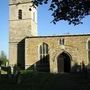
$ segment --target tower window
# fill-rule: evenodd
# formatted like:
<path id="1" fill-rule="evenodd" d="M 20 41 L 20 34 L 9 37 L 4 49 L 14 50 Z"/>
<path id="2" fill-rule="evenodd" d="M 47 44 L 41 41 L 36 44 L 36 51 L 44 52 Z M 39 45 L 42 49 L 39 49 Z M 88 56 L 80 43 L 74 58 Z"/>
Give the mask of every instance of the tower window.
<path id="1" fill-rule="evenodd" d="M 60 45 L 64 45 L 65 41 L 63 38 L 61 39 L 60 39 L 59 43 Z"/>
<path id="2" fill-rule="evenodd" d="M 35 12 L 33 12 L 33 21 L 35 21 Z"/>
<path id="3" fill-rule="evenodd" d="M 21 8 L 18 12 L 18 19 L 22 19 L 22 11 Z"/>

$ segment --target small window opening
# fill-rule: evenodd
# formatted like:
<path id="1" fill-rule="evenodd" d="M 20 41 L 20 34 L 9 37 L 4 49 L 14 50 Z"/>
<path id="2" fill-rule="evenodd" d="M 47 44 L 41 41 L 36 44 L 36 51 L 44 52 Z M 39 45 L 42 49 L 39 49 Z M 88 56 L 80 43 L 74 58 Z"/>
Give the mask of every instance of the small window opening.
<path id="1" fill-rule="evenodd" d="M 18 12 L 18 19 L 22 19 L 22 11 L 21 8 Z"/>
<path id="2" fill-rule="evenodd" d="M 64 39 L 60 39 L 59 43 L 60 45 L 64 45 L 65 41 Z"/>

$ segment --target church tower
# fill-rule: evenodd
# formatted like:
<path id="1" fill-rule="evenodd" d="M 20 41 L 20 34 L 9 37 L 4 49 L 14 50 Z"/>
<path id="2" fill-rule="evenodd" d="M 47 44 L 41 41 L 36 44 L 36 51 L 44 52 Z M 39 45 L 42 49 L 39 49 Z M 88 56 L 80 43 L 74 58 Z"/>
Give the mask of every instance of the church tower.
<path id="1" fill-rule="evenodd" d="M 32 6 L 31 1 L 32 0 L 10 0 L 9 3 L 9 23 L 10 27 L 9 34 L 9 55 L 10 65 L 14 65 L 18 63 L 17 62 L 18 56 L 17 57 L 18 50 L 18 46 L 19 42 L 21 42 L 25 37 L 30 36 L 36 36 L 37 34 L 37 10 L 34 8 L 30 6 Z M 22 45 L 21 46 L 22 48 Z"/>

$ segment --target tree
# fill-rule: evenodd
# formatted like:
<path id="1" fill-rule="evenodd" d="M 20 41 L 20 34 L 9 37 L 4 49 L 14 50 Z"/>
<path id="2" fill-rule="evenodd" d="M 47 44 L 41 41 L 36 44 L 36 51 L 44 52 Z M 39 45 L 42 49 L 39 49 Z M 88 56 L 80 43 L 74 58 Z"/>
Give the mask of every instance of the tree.
<path id="1" fill-rule="evenodd" d="M 31 1 L 33 2 L 33 6 L 36 7 L 43 4 L 48 4 L 49 2 L 50 1 L 50 5 L 49 10 L 53 11 L 52 12 L 52 16 L 55 18 L 51 21 L 55 24 L 57 24 L 55 23 L 61 20 L 68 21 L 69 24 L 72 24 L 77 25 L 83 22 L 80 21 L 85 17 L 85 16 L 90 15 L 90 0 L 35 0 Z"/>
<path id="2" fill-rule="evenodd" d="M 6 62 L 8 62 L 6 54 L 5 55 L 4 51 L 1 51 L 0 60 L 0 67 L 1 65 L 6 66 Z"/>

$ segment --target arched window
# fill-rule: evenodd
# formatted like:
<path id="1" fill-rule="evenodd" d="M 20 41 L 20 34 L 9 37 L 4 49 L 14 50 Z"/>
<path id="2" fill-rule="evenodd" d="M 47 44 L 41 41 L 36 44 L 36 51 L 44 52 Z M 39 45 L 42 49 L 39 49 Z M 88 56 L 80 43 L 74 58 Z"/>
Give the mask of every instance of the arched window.
<path id="1" fill-rule="evenodd" d="M 46 43 L 42 43 L 44 44 L 40 45 L 40 59 L 42 59 L 48 55 L 48 45 Z"/>
<path id="2" fill-rule="evenodd" d="M 49 68 L 50 70 L 49 65 L 49 59 L 48 48 L 48 44 L 44 43 L 40 45 L 39 50 L 40 59 L 38 65 L 37 64 L 38 67 L 38 71 L 49 72 L 50 71 Z"/>
<path id="3" fill-rule="evenodd" d="M 90 41 L 88 41 L 88 57 L 90 63 Z"/>
<path id="4" fill-rule="evenodd" d="M 18 12 L 18 19 L 22 19 L 22 11 L 21 8 Z"/>

